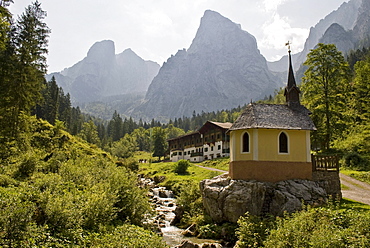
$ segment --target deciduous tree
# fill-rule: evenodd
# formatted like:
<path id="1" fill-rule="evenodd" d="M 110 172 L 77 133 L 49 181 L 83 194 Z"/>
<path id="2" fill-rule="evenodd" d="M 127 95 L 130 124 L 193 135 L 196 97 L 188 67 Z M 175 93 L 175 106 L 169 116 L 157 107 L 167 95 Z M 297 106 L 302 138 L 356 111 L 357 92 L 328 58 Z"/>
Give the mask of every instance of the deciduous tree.
<path id="1" fill-rule="evenodd" d="M 370 57 L 366 60 L 357 62 L 355 65 L 355 76 L 353 84 L 353 94 L 354 98 L 352 99 L 352 103 L 354 106 L 354 114 L 357 123 L 362 124 L 369 123 L 370 117 Z"/>
<path id="2" fill-rule="evenodd" d="M 330 144 L 335 136 L 340 134 L 345 127 L 345 117 L 348 94 L 348 87 L 349 67 L 342 54 L 333 44 L 323 44 L 321 43 L 307 55 L 307 59 L 304 64 L 308 67 L 302 80 L 301 88 L 303 92 L 302 102 L 312 113 L 312 117 L 318 130 L 314 135 L 313 140 L 314 145 L 317 145 L 326 150 L 330 150 Z"/>

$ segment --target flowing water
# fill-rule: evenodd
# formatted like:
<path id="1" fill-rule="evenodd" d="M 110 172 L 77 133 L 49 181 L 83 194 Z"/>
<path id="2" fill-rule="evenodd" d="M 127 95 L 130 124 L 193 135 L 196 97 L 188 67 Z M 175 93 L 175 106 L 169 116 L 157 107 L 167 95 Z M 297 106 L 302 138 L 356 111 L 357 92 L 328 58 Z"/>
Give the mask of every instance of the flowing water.
<path id="1" fill-rule="evenodd" d="M 173 247 L 180 244 L 184 240 L 188 240 L 194 243 L 200 244 L 205 243 L 218 243 L 214 240 L 199 239 L 195 237 L 186 237 L 182 234 L 184 230 L 170 224 L 175 217 L 176 201 L 174 194 L 169 190 L 164 187 L 160 187 L 156 185 L 152 179 L 141 178 L 141 183 L 146 186 L 150 188 L 150 196 L 154 205 L 155 203 L 156 216 L 152 221 L 151 219 L 152 224 L 158 226 L 159 229 L 163 237 L 163 239 L 169 246 Z"/>

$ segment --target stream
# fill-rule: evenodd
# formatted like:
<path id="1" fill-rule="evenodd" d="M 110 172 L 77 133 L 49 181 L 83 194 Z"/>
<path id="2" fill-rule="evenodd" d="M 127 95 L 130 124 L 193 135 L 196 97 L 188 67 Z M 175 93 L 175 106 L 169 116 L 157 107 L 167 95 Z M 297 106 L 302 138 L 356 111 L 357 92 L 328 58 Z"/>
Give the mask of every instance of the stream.
<path id="1" fill-rule="evenodd" d="M 153 219 L 148 221 L 159 228 L 159 230 L 163 237 L 163 239 L 170 247 L 174 247 L 181 244 L 183 240 L 187 240 L 193 243 L 197 244 L 210 243 L 217 244 L 216 240 L 201 239 L 194 237 L 185 237 L 182 233 L 186 231 L 170 224 L 175 217 L 176 199 L 172 191 L 168 190 L 164 187 L 157 186 L 153 180 L 149 178 L 145 178 L 141 177 L 140 179 L 141 185 L 148 187 L 150 191 L 149 195 L 153 204 L 155 205 L 156 215 Z"/>

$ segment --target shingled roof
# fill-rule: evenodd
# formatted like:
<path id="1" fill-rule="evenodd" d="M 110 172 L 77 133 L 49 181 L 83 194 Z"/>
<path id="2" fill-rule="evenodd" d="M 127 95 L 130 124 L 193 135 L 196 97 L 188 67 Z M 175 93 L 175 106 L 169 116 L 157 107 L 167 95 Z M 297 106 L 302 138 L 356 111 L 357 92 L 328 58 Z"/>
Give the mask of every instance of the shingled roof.
<path id="1" fill-rule="evenodd" d="M 308 109 L 301 105 L 293 107 L 289 107 L 288 105 L 268 104 L 262 104 L 250 103 L 238 118 L 233 124 L 229 130 L 230 131 L 242 129 L 260 128 L 273 129 L 282 129 L 305 130 L 317 130 L 313 122 L 309 116 L 310 112 Z"/>

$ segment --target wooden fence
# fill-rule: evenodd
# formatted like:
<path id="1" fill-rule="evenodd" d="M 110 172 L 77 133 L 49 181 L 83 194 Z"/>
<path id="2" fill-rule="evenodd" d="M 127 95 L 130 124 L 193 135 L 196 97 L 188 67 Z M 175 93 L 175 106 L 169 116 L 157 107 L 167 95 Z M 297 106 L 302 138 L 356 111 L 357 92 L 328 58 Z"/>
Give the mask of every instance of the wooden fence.
<path id="1" fill-rule="evenodd" d="M 339 171 L 339 156 L 335 155 L 315 155 L 311 154 L 312 166 L 312 170 L 315 171 Z"/>

